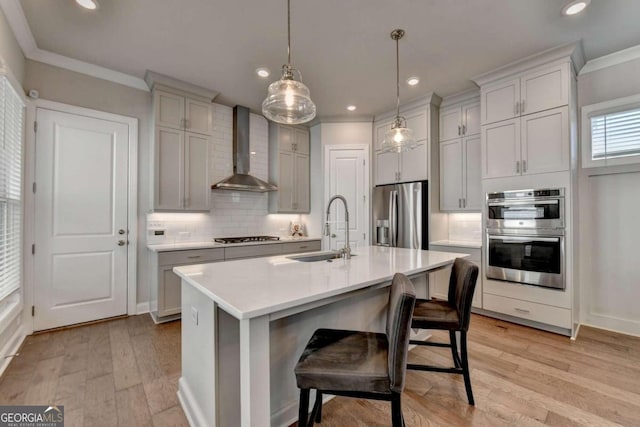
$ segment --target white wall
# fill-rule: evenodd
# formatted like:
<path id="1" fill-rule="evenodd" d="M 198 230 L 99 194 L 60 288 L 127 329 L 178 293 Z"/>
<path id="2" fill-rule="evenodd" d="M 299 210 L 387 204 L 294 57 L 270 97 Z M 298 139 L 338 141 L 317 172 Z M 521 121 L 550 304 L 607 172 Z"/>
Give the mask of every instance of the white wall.
<path id="1" fill-rule="evenodd" d="M 25 59 L 22 50 L 18 44 L 2 10 L 0 10 L 0 60 L 4 61 L 6 65 L 19 83 L 22 83 L 24 75 L 25 63 Z"/>
<path id="2" fill-rule="evenodd" d="M 373 122 L 337 122 L 335 123 L 321 123 L 312 127 L 310 136 L 311 144 L 311 168 L 310 172 L 311 186 L 311 212 L 307 219 L 309 234 L 314 235 L 321 235 L 324 221 L 324 211 L 326 207 L 324 201 L 324 162 L 323 155 L 325 145 L 365 144 L 371 146 L 373 139 Z M 369 159 L 370 171 L 372 173 L 371 159 Z M 372 175 L 369 182 L 373 182 Z"/>
<path id="3" fill-rule="evenodd" d="M 579 174 L 580 215 L 579 234 L 580 254 L 578 259 L 581 291 L 580 317 L 582 323 L 633 334 L 640 335 L 640 311 L 637 303 L 640 299 L 640 265 L 638 261 L 638 243 L 640 239 L 640 224 L 637 214 L 640 210 L 640 165 L 591 169 L 580 169 Z M 578 76 L 578 101 L 579 107 L 640 93 L 640 58 Z"/>

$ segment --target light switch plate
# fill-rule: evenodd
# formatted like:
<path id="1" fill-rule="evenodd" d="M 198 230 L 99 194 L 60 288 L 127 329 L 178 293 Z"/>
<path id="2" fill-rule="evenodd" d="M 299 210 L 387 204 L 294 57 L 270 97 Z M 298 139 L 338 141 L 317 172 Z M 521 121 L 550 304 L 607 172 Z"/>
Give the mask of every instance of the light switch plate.
<path id="1" fill-rule="evenodd" d="M 191 309 L 191 317 L 193 321 L 196 326 L 198 325 L 198 309 L 192 306 Z"/>

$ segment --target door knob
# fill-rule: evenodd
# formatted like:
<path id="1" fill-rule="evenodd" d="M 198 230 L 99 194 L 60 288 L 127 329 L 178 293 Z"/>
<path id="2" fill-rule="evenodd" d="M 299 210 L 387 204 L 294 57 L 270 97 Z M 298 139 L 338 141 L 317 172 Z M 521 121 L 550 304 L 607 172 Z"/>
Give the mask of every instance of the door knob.
<path id="1" fill-rule="evenodd" d="M 118 232 L 118 234 L 123 235 L 125 234 L 125 230 L 123 229 L 119 229 Z"/>
<path id="2" fill-rule="evenodd" d="M 117 244 L 119 245 L 117 246 L 124 246 L 125 244 L 125 240 L 119 240 Z"/>

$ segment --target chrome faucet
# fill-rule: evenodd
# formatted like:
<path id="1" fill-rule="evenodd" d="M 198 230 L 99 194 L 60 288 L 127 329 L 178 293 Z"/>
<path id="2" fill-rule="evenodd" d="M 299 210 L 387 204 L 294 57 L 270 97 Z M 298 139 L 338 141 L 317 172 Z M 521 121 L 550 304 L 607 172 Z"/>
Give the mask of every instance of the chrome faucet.
<path id="1" fill-rule="evenodd" d="M 339 250 L 339 253 L 347 259 L 351 259 L 351 250 L 349 242 L 349 213 L 346 200 L 343 196 L 339 195 L 334 195 L 329 201 L 327 206 L 326 215 L 325 232 L 325 236 L 330 236 L 329 218 L 330 214 L 330 209 L 333 202 L 337 199 L 339 199 L 343 202 L 345 211 L 345 224 L 346 228 L 345 235 L 345 245 L 343 249 Z"/>

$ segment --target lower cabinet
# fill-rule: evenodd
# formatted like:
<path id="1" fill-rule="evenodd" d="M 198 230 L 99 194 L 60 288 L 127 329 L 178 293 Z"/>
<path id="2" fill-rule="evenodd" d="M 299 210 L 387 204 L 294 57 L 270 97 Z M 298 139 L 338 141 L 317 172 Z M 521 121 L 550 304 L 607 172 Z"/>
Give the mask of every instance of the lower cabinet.
<path id="1" fill-rule="evenodd" d="M 483 308 L 482 272 L 481 249 L 477 248 L 458 247 L 446 246 L 430 245 L 429 250 L 448 252 L 461 253 L 469 254 L 468 260 L 477 265 L 479 269 L 479 273 L 473 298 L 472 305 L 473 308 Z M 451 268 L 437 271 L 429 275 L 429 281 L 430 297 L 444 300 L 448 300 L 448 294 L 449 280 L 451 273 Z"/>
<path id="2" fill-rule="evenodd" d="M 151 271 L 154 271 L 150 289 L 150 313 L 155 323 L 161 323 L 179 319 L 181 315 L 181 280 L 173 271 L 174 267 L 193 264 L 197 264 L 280 255 L 292 253 L 299 253 L 317 251 L 321 250 L 321 240 L 309 240 L 300 242 L 287 242 L 257 245 L 235 246 L 223 248 L 213 248 L 159 252 L 149 251 Z"/>

